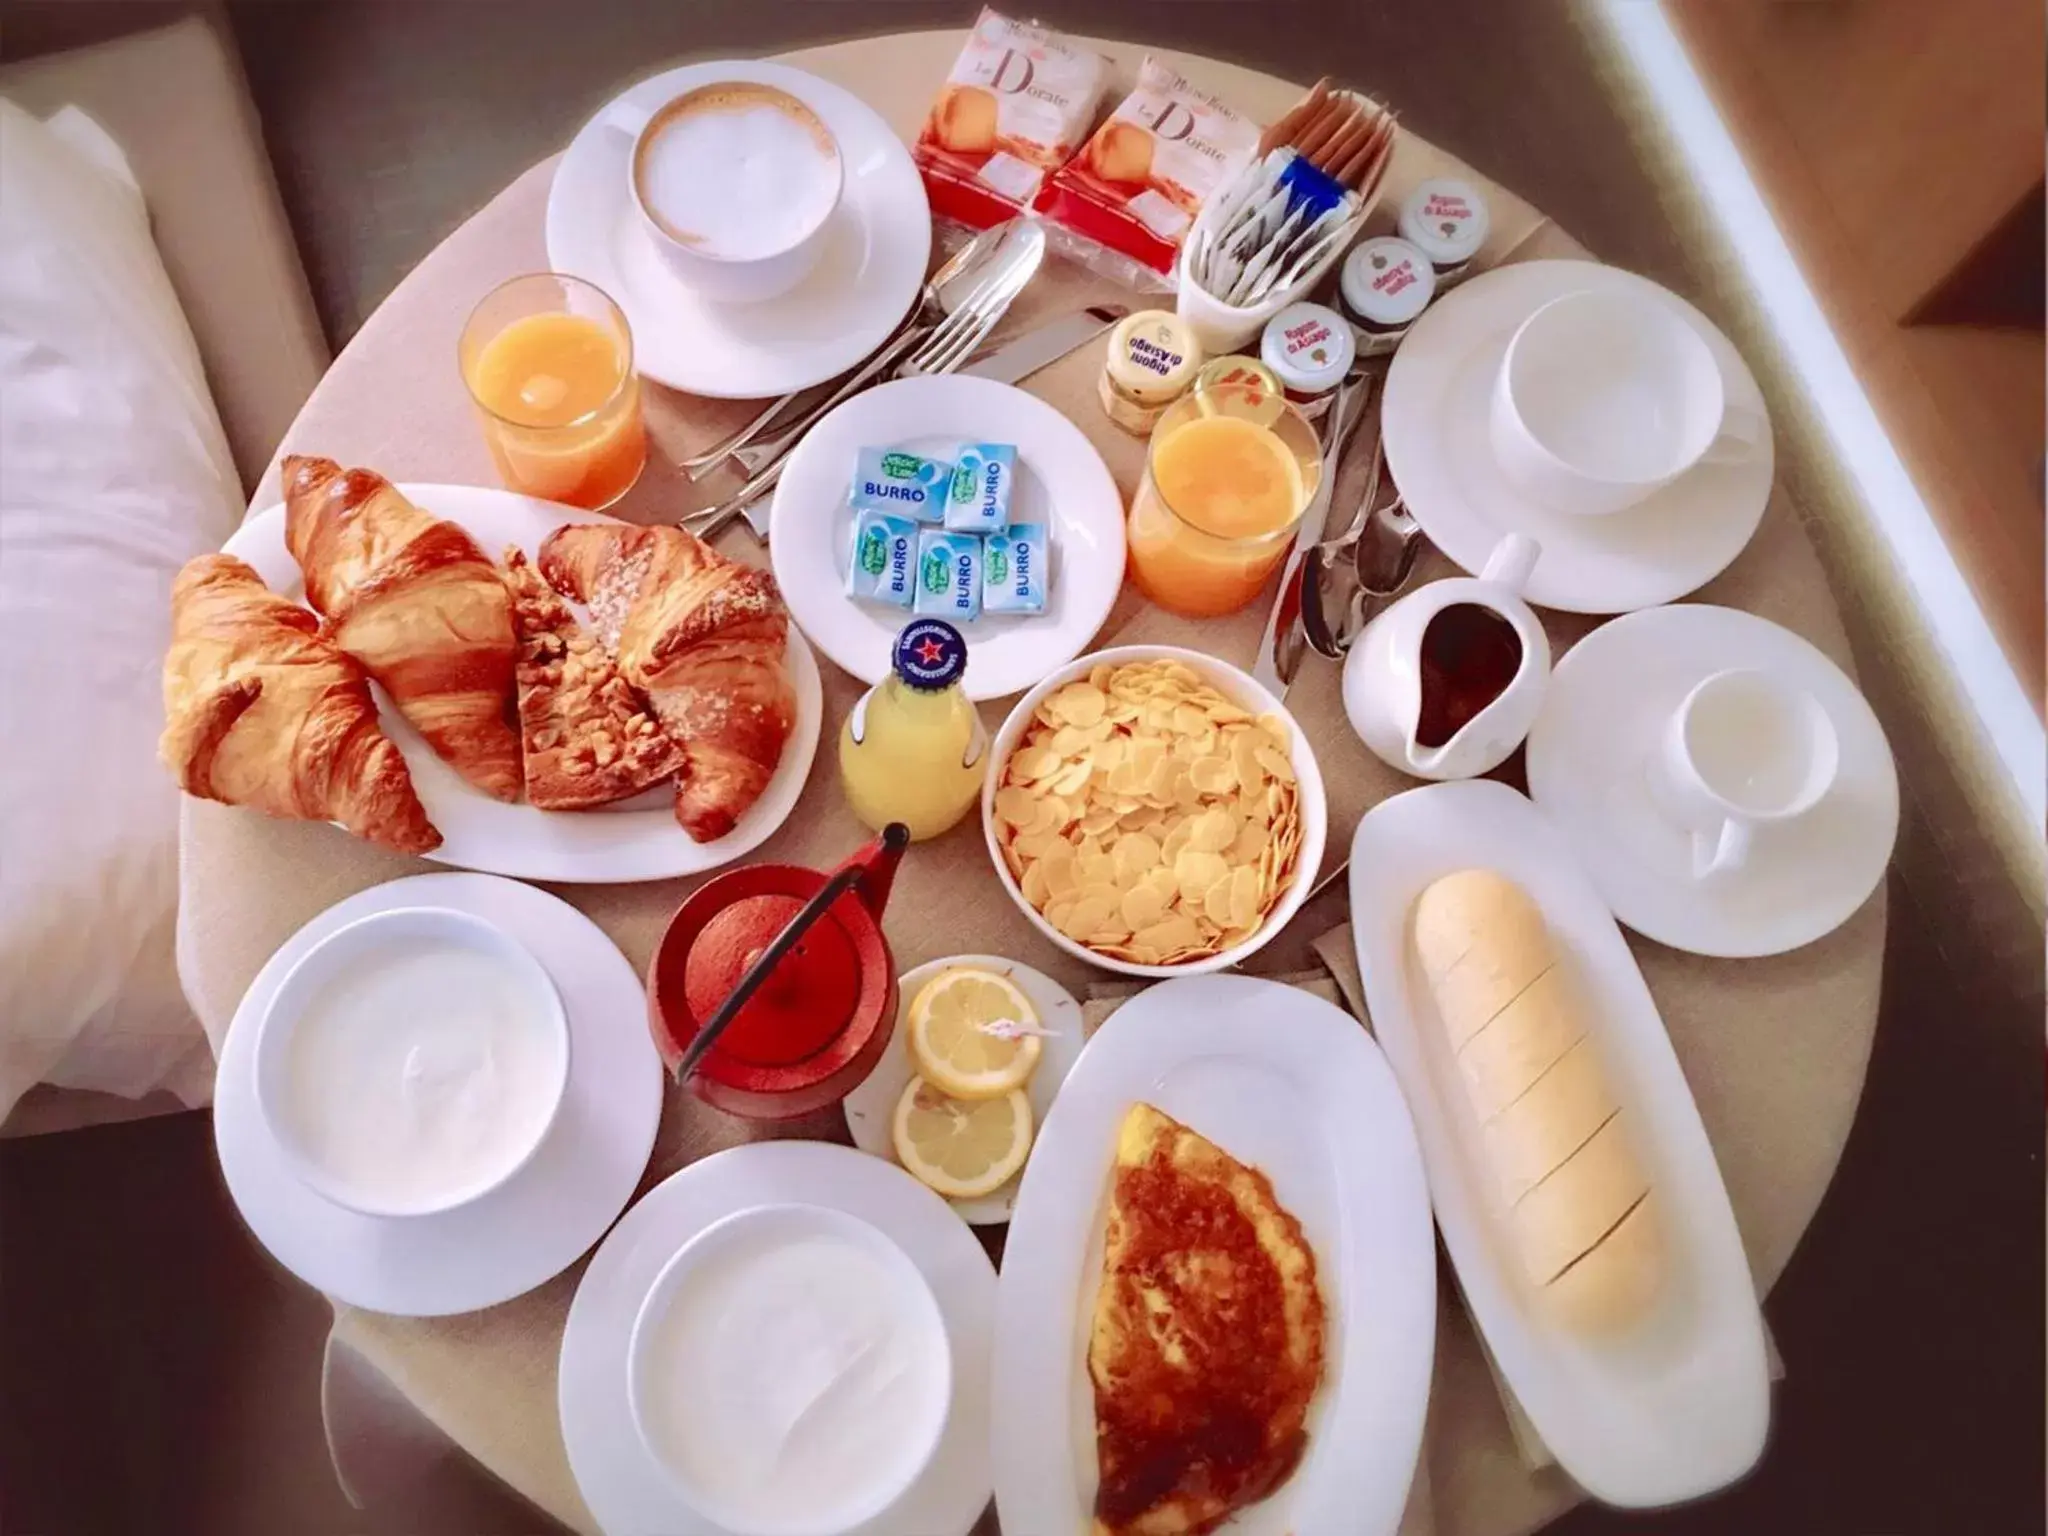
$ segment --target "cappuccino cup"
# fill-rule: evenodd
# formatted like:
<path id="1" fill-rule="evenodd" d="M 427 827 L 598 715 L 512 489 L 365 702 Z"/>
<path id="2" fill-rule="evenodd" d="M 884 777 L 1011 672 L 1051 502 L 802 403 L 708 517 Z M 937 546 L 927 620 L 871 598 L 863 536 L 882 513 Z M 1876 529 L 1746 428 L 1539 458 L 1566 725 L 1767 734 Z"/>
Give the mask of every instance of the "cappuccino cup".
<path id="1" fill-rule="evenodd" d="M 1760 414 L 1731 406 L 1713 350 L 1680 312 L 1651 293 L 1591 290 L 1564 295 L 1540 307 L 1515 331 L 1496 379 L 1490 406 L 1490 436 L 1500 467 L 1511 485 L 1545 508 L 1568 513 L 1603 516 L 1632 507 L 1702 462 L 1736 461 L 1760 453 L 1766 430 Z"/>
<path id="2" fill-rule="evenodd" d="M 681 281 L 708 299 L 751 303 L 779 296 L 799 284 L 815 265 L 843 189 L 844 169 L 838 142 L 815 110 L 787 90 L 763 82 L 726 80 L 697 87 L 646 113 L 623 102 L 613 109 L 612 124 L 635 136 L 628 166 L 630 196 L 652 243 Z"/>

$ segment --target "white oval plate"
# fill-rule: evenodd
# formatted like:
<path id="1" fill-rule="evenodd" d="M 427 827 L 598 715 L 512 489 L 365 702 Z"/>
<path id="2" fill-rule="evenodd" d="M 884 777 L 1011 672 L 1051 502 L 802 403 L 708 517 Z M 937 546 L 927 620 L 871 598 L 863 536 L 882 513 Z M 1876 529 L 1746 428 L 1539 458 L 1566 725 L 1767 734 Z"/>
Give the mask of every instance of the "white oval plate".
<path id="1" fill-rule="evenodd" d="M 626 1380 L 632 1327 L 642 1303 L 665 1264 L 685 1243 L 719 1219 L 755 1206 L 795 1201 L 842 1210 L 880 1229 L 914 1261 L 930 1285 L 945 1321 L 953 1358 L 953 1406 L 934 1459 L 901 1501 L 846 1536 L 966 1536 L 989 1501 L 989 1353 L 997 1277 L 981 1245 L 940 1198 L 901 1170 L 839 1145 L 786 1141 L 749 1144 L 715 1154 L 683 1168 L 647 1193 L 621 1218 L 590 1261 L 569 1310 L 559 1358 L 558 1408 L 569 1463 L 585 1502 L 605 1536 L 724 1536 L 682 1499 L 642 1445 L 632 1421 Z"/>
<path id="2" fill-rule="evenodd" d="M 441 873 L 400 878 L 358 893 L 321 913 L 285 942 L 258 973 L 239 1006 L 223 1043 L 215 1090 L 214 1131 L 222 1171 L 238 1210 L 272 1256 L 306 1283 L 350 1305 L 399 1316 L 438 1316 L 478 1310 L 519 1296 L 567 1268 L 601 1236 L 631 1196 L 651 1154 L 666 1080 L 645 1019 L 644 991 L 638 974 L 600 929 L 567 903 L 534 887 L 479 874 Z M 528 1163 L 500 1188 L 459 1209 L 432 1216 L 392 1218 L 364 1215 L 336 1205 L 293 1177 L 256 1104 L 254 1045 L 257 1026 L 286 973 L 321 939 L 358 918 L 393 909 L 425 906 L 463 911 L 503 927 L 542 963 L 560 994 L 571 1030 L 569 1083 L 557 1119 Z"/>
<path id="3" fill-rule="evenodd" d="M 910 1002 L 925 983 L 947 968 L 973 965 L 1007 975 L 1036 1009 L 1041 1027 L 1050 1032 L 1042 1041 L 1039 1062 L 1026 1086 L 1035 1127 L 1042 1127 L 1057 1093 L 1086 1044 L 1080 1005 L 1064 987 L 1038 970 L 998 956 L 969 954 L 935 960 L 914 968 L 899 979 L 899 1012 L 893 1038 L 873 1070 L 843 1101 L 849 1130 L 859 1150 L 895 1164 L 892 1125 L 896 1104 L 917 1070 L 907 1041 Z M 988 1196 L 946 1202 L 971 1225 L 996 1225 L 1011 1219 L 1023 1171 Z"/>
<path id="4" fill-rule="evenodd" d="M 1018 472 L 1012 500 L 1012 521 L 1046 523 L 1052 545 L 1047 603 L 1042 614 L 986 616 L 961 628 L 970 652 L 964 687 L 972 700 L 999 698 L 1024 690 L 1086 649 L 1107 617 L 1122 583 L 1125 548 L 1122 498 L 1106 465 L 1082 431 L 1050 405 L 1018 388 L 984 379 L 954 375 L 897 381 L 864 391 L 814 425 L 787 461 L 773 500 L 769 550 L 785 600 L 808 636 L 841 667 L 871 685 L 888 675 L 895 635 L 913 617 L 907 610 L 856 603 L 843 590 L 854 525 L 847 498 L 857 453 L 863 447 L 892 447 L 949 460 L 963 441 L 1009 442 L 1017 448 Z"/>
<path id="5" fill-rule="evenodd" d="M 1527 745 L 1530 794 L 1566 836 L 1604 900 L 1625 925 L 1672 947 L 1710 956 L 1746 959 L 1804 946 L 1837 928 L 1858 910 L 1883 878 L 1897 835 L 1900 802 L 1894 762 L 1881 726 L 1852 681 L 1814 646 L 1786 629 L 1744 611 L 1685 603 L 1626 616 L 1591 632 L 1560 660 Z M 1837 782 L 1811 811 L 1788 823 L 1760 827 L 1746 864 L 1703 881 L 1691 875 L 1689 838 L 1656 809 L 1648 790 L 1648 768 L 1666 723 L 1692 687 L 1715 671 L 1737 667 L 1759 668 L 1811 692 L 1825 710 L 1841 743 Z"/>
<path id="6" fill-rule="evenodd" d="M 907 149 L 875 111 L 844 89 L 789 66 L 755 59 L 690 64 L 641 81 L 604 107 L 580 130 L 556 166 L 545 217 L 549 266 L 594 283 L 619 302 L 631 325 L 637 372 L 675 389 L 716 398 L 758 398 L 800 390 L 833 378 L 867 357 L 892 333 L 921 289 L 931 249 L 931 218 L 922 183 Z M 845 169 L 845 189 L 815 269 L 789 293 L 755 304 L 724 304 L 702 299 L 673 275 L 649 237 L 630 193 L 628 167 L 635 134 L 612 120 L 616 110 L 650 111 L 685 91 L 717 81 L 754 81 L 776 85 L 809 104 L 838 139 Z"/>
<path id="7" fill-rule="evenodd" d="M 1163 983 L 1122 1006 L 1092 1038 L 1043 1127 L 1017 1202 L 998 1286 L 994 1429 L 996 1497 L 1005 1531 L 1044 1533 L 1088 1530 L 1097 1481 L 1093 1395 L 1085 1358 L 1103 1254 L 1103 1228 L 1119 1126 L 1131 1105 L 1147 1101 L 1269 1176 L 1280 1203 L 1299 1220 L 1316 1256 L 1327 1316 L 1324 1381 L 1311 1412 L 1305 1459 L 1282 1488 L 1227 1523 L 1232 1536 L 1344 1531 L 1373 1536 L 1395 1531 L 1411 1488 L 1430 1386 L 1435 1328 L 1435 1255 L 1421 1155 L 1395 1078 L 1361 1024 L 1342 1011 L 1294 988 L 1246 977 L 1219 975 Z"/>
<path id="8" fill-rule="evenodd" d="M 809 773 L 822 722 L 822 688 L 815 658 L 792 622 L 786 660 L 796 697 L 796 719 L 780 763 L 761 797 L 726 837 L 700 845 L 673 818 L 673 790 L 665 783 L 633 798 L 591 811 L 553 812 L 496 800 L 471 786 L 433 751 L 374 686 L 383 730 L 399 746 L 425 810 L 445 841 L 428 858 L 436 862 L 524 879 L 566 882 L 639 882 L 711 871 L 751 851 L 775 832 L 793 808 Z M 397 488 L 424 509 L 465 528 L 494 562 L 507 545 L 517 544 L 533 559 L 547 534 L 565 523 L 603 523 L 617 520 L 496 488 L 407 483 Z M 281 504 L 251 516 L 223 548 L 251 565 L 273 591 L 304 602 L 304 580 L 285 543 L 285 512 Z"/>
<path id="9" fill-rule="evenodd" d="M 1504 535 L 1517 531 L 1537 542 L 1540 552 L 1523 595 L 1534 605 L 1605 615 L 1671 602 L 1704 584 L 1731 563 L 1754 535 L 1772 491 L 1774 457 L 1763 395 L 1746 365 L 1724 335 L 1693 306 L 1636 274 L 1582 260 L 1516 262 L 1472 278 L 1430 306 L 1404 339 L 1388 374 L 1382 406 L 1386 464 L 1424 533 L 1455 563 L 1477 575 Z M 1765 428 L 1759 453 L 1739 462 L 1701 464 L 1635 507 L 1607 516 L 1581 516 L 1538 507 L 1506 482 L 1498 466 L 1487 430 L 1490 392 L 1512 333 L 1539 307 L 1565 293 L 1605 289 L 1646 293 L 1672 306 L 1699 332 L 1720 364 L 1730 405 L 1754 412 Z"/>
<path id="10" fill-rule="evenodd" d="M 1496 782 L 1473 781 L 1418 788 L 1385 800 L 1362 819 L 1352 845 L 1350 890 L 1355 944 L 1375 1031 L 1415 1118 L 1438 1222 L 1468 1305 L 1502 1376 L 1560 1466 L 1602 1502 L 1628 1507 L 1660 1506 L 1704 1495 L 1746 1473 L 1764 1448 L 1770 1413 L 1766 1354 L 1757 1300 L 1732 1208 L 1693 1098 L 1647 986 L 1615 922 L 1554 826 L 1525 797 Z M 1504 1235 L 1506 1216 L 1491 1174 L 1477 1160 L 1481 1128 L 1472 1116 L 1433 1003 L 1411 960 L 1410 912 L 1425 887 L 1444 875 L 1472 867 L 1495 868 L 1536 900 L 1597 1021 L 1601 1050 L 1659 1198 L 1671 1260 L 1670 1292 L 1646 1324 L 1610 1342 L 1589 1342 L 1542 1319 Z"/>

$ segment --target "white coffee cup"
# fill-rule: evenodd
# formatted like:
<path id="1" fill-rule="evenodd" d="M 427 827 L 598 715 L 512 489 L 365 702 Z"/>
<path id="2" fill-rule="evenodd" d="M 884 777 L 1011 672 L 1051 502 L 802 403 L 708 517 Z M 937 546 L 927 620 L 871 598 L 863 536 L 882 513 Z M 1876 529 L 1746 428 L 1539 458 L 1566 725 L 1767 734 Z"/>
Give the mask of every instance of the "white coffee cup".
<path id="1" fill-rule="evenodd" d="M 816 264 L 844 186 L 844 166 L 837 141 L 819 114 L 792 93 L 761 81 L 723 81 L 695 87 L 649 112 L 621 101 L 611 109 L 608 122 L 635 137 L 627 165 L 629 193 L 652 243 L 681 281 L 707 298 L 730 302 L 755 302 L 780 296 L 801 282 Z"/>
<path id="2" fill-rule="evenodd" d="M 1668 818 L 1690 834 L 1691 872 L 1696 880 L 1740 868 L 1747 862 L 1758 826 L 1789 821 L 1811 810 L 1831 788 L 1839 769 L 1839 743 L 1835 727 L 1822 705 L 1811 694 L 1764 671 L 1731 668 L 1710 675 L 1691 689 L 1668 721 L 1648 771 L 1653 801 Z"/>
<path id="3" fill-rule="evenodd" d="M 1729 405 L 1721 370 L 1704 338 L 1673 305 L 1649 293 L 1587 289 L 1553 299 L 1527 318 L 1511 339 L 1492 393 L 1489 434 L 1501 468 L 1511 484 L 1547 509 L 1587 515 L 1611 514 L 1636 504 L 1701 462 L 1735 460 L 1756 455 L 1765 435 L 1761 414 Z"/>

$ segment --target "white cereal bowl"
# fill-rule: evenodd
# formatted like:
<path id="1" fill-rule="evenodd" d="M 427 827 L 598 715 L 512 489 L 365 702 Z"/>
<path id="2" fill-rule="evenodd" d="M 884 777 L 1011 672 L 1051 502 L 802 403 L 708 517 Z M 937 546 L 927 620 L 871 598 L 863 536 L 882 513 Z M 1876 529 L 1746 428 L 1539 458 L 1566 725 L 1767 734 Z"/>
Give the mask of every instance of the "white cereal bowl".
<path id="1" fill-rule="evenodd" d="M 1327 800 L 1315 757 L 1304 733 L 1280 700 L 1241 670 L 1201 652 L 1174 646 L 1134 645 L 1090 653 L 1052 672 L 1018 701 L 994 738 L 989 757 L 991 768 L 982 793 L 982 819 L 989 856 L 1002 885 L 1037 930 L 1066 953 L 1104 969 L 1139 977 L 1166 978 L 1214 972 L 1237 966 L 1261 949 L 1286 925 L 1307 898 L 1323 856 L 1327 834 Z M 993 803 L 1009 758 L 1042 701 L 1063 686 L 1086 677 L 1097 666 L 1164 660 L 1179 661 L 1203 676 L 1228 698 L 1256 716 L 1274 715 L 1286 722 L 1292 742 L 1290 758 L 1296 776 L 1303 836 L 1292 881 L 1257 931 L 1245 942 L 1206 958 L 1173 965 L 1147 965 L 1100 954 L 1058 932 L 1026 899 L 1003 857 Z"/>
<path id="2" fill-rule="evenodd" d="M 306 952 L 285 975 L 257 1024 L 253 1056 L 256 1106 L 278 1154 L 302 1183 L 338 1206 L 370 1216 L 407 1218 L 438 1215 L 472 1203 L 506 1184 L 527 1166 L 555 1123 L 569 1083 L 570 1034 L 561 999 L 548 972 L 525 946 L 497 925 L 463 911 L 446 908 L 408 907 L 376 912 L 337 929 Z M 523 1144 L 482 1179 L 441 1189 L 412 1202 L 379 1200 L 334 1173 L 308 1143 L 289 1108 L 291 1044 L 311 1002 L 338 976 L 371 964 L 394 945 L 424 940 L 474 950 L 494 959 L 538 1008 L 553 1053 L 547 1067 L 551 1093 L 548 1105 Z"/>
<path id="3" fill-rule="evenodd" d="M 835 1536 L 864 1527 L 887 1512 L 921 1476 L 937 1450 L 950 1415 L 953 1384 L 951 1345 L 943 1314 L 929 1283 L 914 1261 L 891 1238 L 866 1221 L 837 1208 L 791 1202 L 744 1208 L 702 1229 L 673 1254 L 649 1288 L 634 1319 L 626 1356 L 629 1412 L 643 1450 L 681 1499 L 708 1521 L 734 1536 Z M 654 1357 L 654 1336 L 685 1284 L 718 1258 L 747 1243 L 820 1235 L 836 1237 L 864 1250 L 887 1271 L 918 1333 L 935 1346 L 941 1376 L 925 1421 L 907 1426 L 909 1453 L 865 1499 L 848 1501 L 816 1522 L 771 1524 L 749 1519 L 706 1490 L 664 1450 L 654 1424 L 653 1379 L 661 1365 Z"/>

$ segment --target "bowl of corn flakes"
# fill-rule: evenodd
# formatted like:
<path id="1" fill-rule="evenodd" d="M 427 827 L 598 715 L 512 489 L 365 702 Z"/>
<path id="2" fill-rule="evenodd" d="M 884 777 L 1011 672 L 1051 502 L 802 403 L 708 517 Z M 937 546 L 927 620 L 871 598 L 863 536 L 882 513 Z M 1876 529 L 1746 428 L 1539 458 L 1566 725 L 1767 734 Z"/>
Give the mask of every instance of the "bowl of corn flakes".
<path id="1" fill-rule="evenodd" d="M 1040 932 L 1070 954 L 1117 972 L 1153 978 L 1211 972 L 1240 963 L 1274 937 L 1303 902 L 1325 851 L 1328 805 L 1307 738 L 1279 700 L 1238 669 L 1197 652 L 1168 646 L 1128 646 L 1087 655 L 1054 672 L 1018 702 L 994 739 L 982 806 L 985 835 L 999 878 Z"/>

